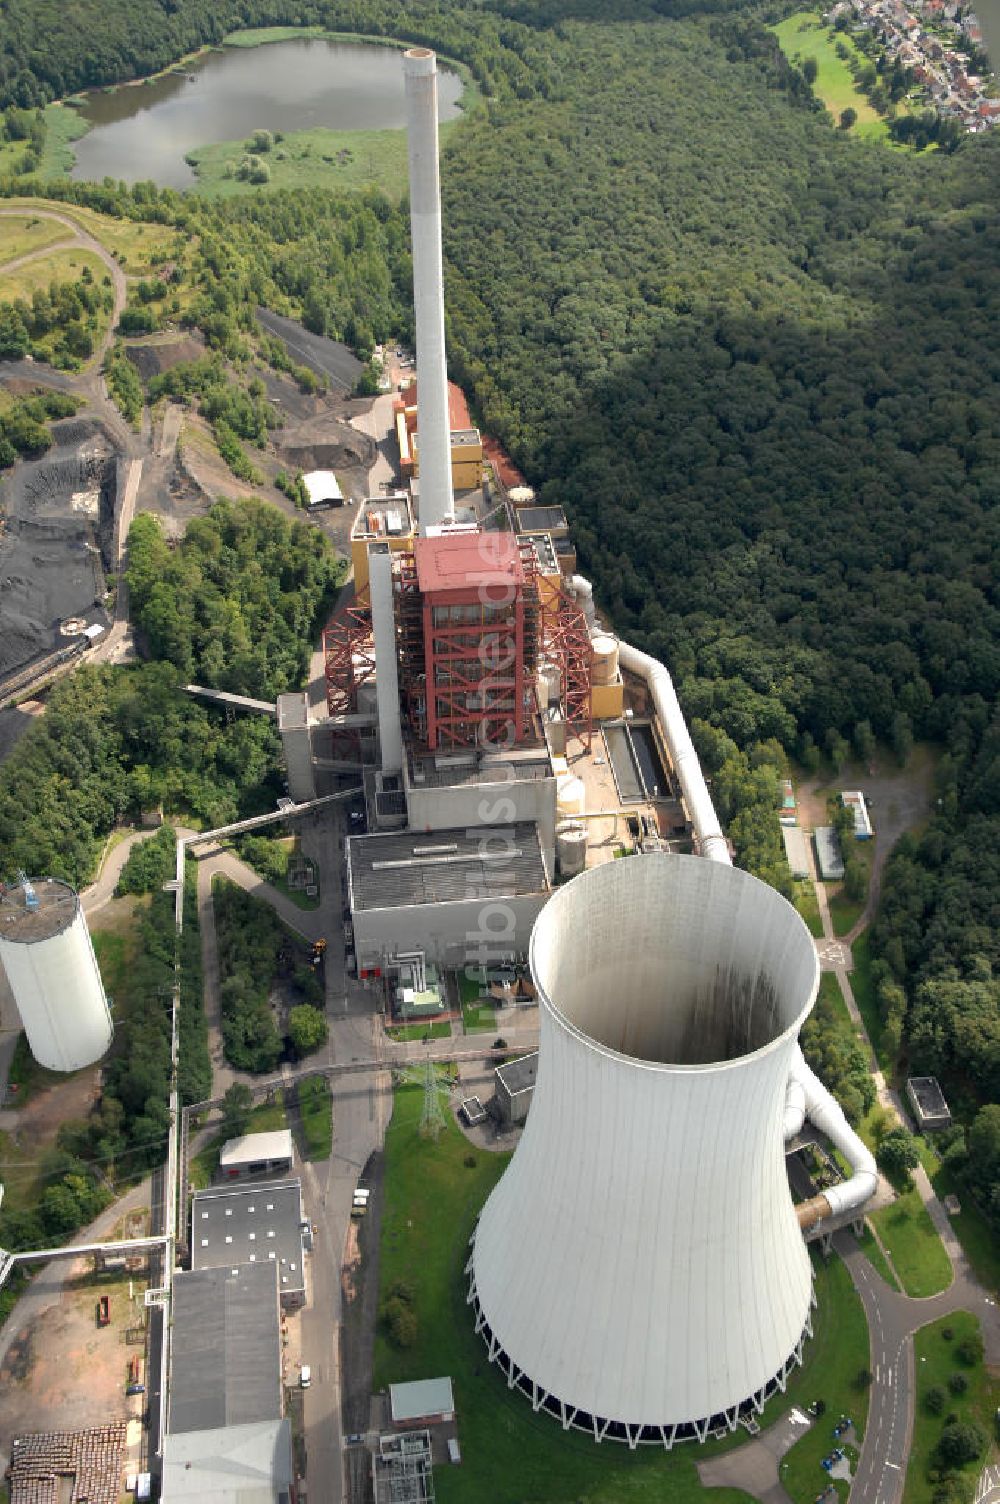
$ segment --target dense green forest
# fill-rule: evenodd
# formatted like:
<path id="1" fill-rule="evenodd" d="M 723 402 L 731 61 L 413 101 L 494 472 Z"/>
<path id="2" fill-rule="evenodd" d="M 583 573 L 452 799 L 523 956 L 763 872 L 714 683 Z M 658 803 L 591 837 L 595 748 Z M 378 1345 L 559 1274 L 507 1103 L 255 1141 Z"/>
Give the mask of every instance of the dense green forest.
<path id="1" fill-rule="evenodd" d="M 154 659 L 174 665 L 185 678 L 232 692 L 270 698 L 305 681 L 312 645 L 328 614 L 344 569 L 320 532 L 304 523 L 290 523 L 274 506 L 245 499 L 238 503 L 220 501 L 203 517 L 191 522 L 179 547 L 168 546 L 158 521 L 146 514 L 137 518 L 130 530 L 128 576 L 132 619 L 145 635 Z"/>

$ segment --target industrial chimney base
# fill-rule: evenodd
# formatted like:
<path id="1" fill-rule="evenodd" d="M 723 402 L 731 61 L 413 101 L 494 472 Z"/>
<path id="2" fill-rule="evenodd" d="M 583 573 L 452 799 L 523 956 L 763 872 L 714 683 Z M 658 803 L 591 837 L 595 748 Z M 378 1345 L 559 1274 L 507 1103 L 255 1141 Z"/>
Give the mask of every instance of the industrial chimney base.
<path id="1" fill-rule="evenodd" d="M 790 1374 L 802 1364 L 804 1344 L 813 1334 L 811 1314 L 807 1314 L 803 1330 L 792 1352 L 779 1370 L 761 1389 L 725 1410 L 709 1416 L 686 1421 L 660 1424 L 622 1420 L 593 1415 L 542 1388 L 514 1362 L 492 1331 L 477 1294 L 473 1251 L 464 1267 L 469 1279 L 466 1300 L 475 1314 L 475 1332 L 486 1344 L 489 1361 L 496 1364 L 504 1375 L 509 1389 L 518 1389 L 531 1403 L 533 1412 L 543 1411 L 560 1422 L 564 1430 L 574 1429 L 592 1436 L 597 1444 L 607 1441 L 623 1443 L 633 1450 L 642 1445 L 657 1445 L 670 1451 L 675 1444 L 692 1441 L 699 1443 L 737 1430 L 740 1423 L 760 1416 L 768 1400 L 777 1392 L 785 1393 Z M 817 1305 L 814 1289 L 810 1301 L 811 1306 Z M 469 1242 L 475 1247 L 475 1232 Z"/>

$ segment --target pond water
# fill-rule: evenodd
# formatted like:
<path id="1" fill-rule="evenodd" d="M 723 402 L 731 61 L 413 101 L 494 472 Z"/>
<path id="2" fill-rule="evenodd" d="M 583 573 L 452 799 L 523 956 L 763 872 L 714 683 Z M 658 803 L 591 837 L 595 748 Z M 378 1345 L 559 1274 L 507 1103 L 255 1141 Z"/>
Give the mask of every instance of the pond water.
<path id="1" fill-rule="evenodd" d="M 257 128 L 286 132 L 319 127 L 341 130 L 401 128 L 406 124 L 402 53 L 394 48 L 310 38 L 270 43 L 254 48 L 229 48 L 206 55 L 179 73 L 165 75 L 148 83 L 89 93 L 80 113 L 93 127 L 73 146 L 77 158 L 72 177 L 100 181 L 105 175 L 130 182 L 151 179 L 161 187 L 188 188 L 198 181 L 183 156 L 196 146 L 247 137 Z M 439 118 L 443 121 L 456 117 L 463 84 L 456 74 L 439 68 Z"/>

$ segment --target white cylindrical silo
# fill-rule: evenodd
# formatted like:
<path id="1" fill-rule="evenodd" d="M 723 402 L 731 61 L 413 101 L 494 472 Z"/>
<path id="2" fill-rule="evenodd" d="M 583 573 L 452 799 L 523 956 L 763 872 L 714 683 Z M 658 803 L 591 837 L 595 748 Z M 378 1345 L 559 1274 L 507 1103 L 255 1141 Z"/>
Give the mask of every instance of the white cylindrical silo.
<path id="1" fill-rule="evenodd" d="M 602 632 L 594 634 L 591 640 L 592 662 L 592 682 L 596 685 L 609 685 L 617 682 L 619 670 L 618 640 L 612 634 Z"/>
<path id="2" fill-rule="evenodd" d="M 690 857 L 659 853 L 594 867 L 553 895 L 535 923 L 529 956 L 540 1003 L 540 1060 L 531 1114 L 513 1160 L 484 1207 L 474 1235 L 469 1296 L 491 1357 L 534 1404 L 602 1439 L 672 1444 L 724 1423 L 734 1428 L 746 1407 L 760 1408 L 774 1383 L 782 1384 L 810 1328 L 811 1269 L 787 1185 L 782 1131 L 787 1082 L 799 1030 L 815 999 L 819 972 L 814 945 L 800 917 L 774 890 L 740 870 Z"/>
<path id="3" fill-rule="evenodd" d="M 420 533 L 425 537 L 429 528 L 454 519 L 445 334 L 438 135 L 436 55 L 426 47 L 413 47 L 403 54 L 407 117 L 411 229 L 416 342 L 420 479 Z"/>
<path id="4" fill-rule="evenodd" d="M 565 878 L 576 876 L 585 869 L 588 844 L 587 833 L 584 824 L 573 821 L 565 821 L 556 826 L 556 854 L 559 874 Z"/>
<path id="5" fill-rule="evenodd" d="M 72 1071 L 93 1063 L 102 1057 L 111 1042 L 112 1026 L 110 1011 L 79 897 L 70 885 L 55 879 L 38 879 L 25 886 L 7 888 L 0 899 L 0 956 L 35 1060 L 51 1070 Z"/>
<path id="6" fill-rule="evenodd" d="M 572 774 L 566 773 L 557 777 L 556 800 L 557 819 L 570 819 L 584 813 L 586 798 L 586 788 L 583 780 Z"/>

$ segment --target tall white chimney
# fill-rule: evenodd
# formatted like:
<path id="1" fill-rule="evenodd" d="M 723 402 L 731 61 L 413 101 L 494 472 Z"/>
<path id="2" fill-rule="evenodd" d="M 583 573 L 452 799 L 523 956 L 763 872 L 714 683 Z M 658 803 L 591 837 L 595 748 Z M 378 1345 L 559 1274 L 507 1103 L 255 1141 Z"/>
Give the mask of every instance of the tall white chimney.
<path id="1" fill-rule="evenodd" d="M 412 248 L 416 334 L 421 535 L 454 517 L 445 341 L 439 164 L 436 55 L 429 49 L 416 47 L 404 52 L 405 89 L 407 105 Z"/>

